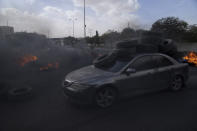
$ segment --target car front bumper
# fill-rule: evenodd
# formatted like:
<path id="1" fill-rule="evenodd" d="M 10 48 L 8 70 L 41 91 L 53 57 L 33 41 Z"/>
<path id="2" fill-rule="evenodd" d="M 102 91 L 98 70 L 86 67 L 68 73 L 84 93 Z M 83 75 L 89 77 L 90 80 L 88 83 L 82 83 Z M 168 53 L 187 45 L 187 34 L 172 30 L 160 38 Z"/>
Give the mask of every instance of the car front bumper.
<path id="1" fill-rule="evenodd" d="M 69 98 L 69 100 L 75 103 L 82 104 L 90 104 L 93 102 L 94 96 L 93 98 L 94 94 L 94 90 L 90 87 L 90 88 L 78 91 L 71 89 L 73 88 L 67 87 L 63 87 L 63 89 L 65 96 Z"/>

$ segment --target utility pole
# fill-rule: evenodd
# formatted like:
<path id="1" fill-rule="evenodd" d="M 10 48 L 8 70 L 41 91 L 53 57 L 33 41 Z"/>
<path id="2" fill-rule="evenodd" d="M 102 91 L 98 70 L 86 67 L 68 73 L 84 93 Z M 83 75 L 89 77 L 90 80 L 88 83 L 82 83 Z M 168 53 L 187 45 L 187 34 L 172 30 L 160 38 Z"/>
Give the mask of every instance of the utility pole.
<path id="1" fill-rule="evenodd" d="M 86 36 L 86 9 L 85 11 L 86 5 L 86 1 L 84 0 L 84 39 Z"/>
<path id="2" fill-rule="evenodd" d="M 50 31 L 48 29 L 47 34 L 48 40 L 50 36 Z"/>

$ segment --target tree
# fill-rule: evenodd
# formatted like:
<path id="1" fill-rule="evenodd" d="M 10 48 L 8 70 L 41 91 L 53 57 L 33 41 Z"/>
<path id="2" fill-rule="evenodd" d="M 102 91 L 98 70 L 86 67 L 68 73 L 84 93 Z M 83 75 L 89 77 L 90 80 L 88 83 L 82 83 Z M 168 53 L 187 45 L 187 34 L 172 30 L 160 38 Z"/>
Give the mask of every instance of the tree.
<path id="1" fill-rule="evenodd" d="M 98 31 L 96 29 L 96 34 L 94 38 L 94 40 L 96 45 L 100 45 L 100 40 Z"/>
<path id="2" fill-rule="evenodd" d="M 135 30 L 131 28 L 124 28 L 121 33 L 121 39 L 129 39 L 135 36 Z"/>
<path id="3" fill-rule="evenodd" d="M 100 39 L 102 42 L 103 43 L 104 43 L 106 47 L 113 48 L 114 45 L 113 45 L 115 42 L 120 40 L 120 33 L 116 31 L 112 30 L 108 30 L 107 32 L 102 35 L 101 35 Z"/>
<path id="4" fill-rule="evenodd" d="M 178 40 L 180 40 L 180 39 L 184 34 L 187 31 L 188 23 L 175 17 L 166 17 L 168 18 L 163 18 L 156 21 L 152 26 L 151 31 L 157 32 L 161 33 L 166 37 Z"/>
<path id="5" fill-rule="evenodd" d="M 185 33 L 185 37 L 184 37 L 187 42 L 197 42 L 197 26 L 195 25 L 191 25 L 188 27 L 188 31 Z"/>
<path id="6" fill-rule="evenodd" d="M 85 38 L 87 42 L 87 43 L 93 45 L 94 41 L 92 37 L 87 37 Z"/>
<path id="7" fill-rule="evenodd" d="M 98 31 L 96 31 L 96 35 L 92 37 L 86 37 L 86 39 L 87 43 L 91 45 L 92 49 L 93 48 L 97 46 L 100 45 L 101 41 L 100 43 L 100 39 Z"/>

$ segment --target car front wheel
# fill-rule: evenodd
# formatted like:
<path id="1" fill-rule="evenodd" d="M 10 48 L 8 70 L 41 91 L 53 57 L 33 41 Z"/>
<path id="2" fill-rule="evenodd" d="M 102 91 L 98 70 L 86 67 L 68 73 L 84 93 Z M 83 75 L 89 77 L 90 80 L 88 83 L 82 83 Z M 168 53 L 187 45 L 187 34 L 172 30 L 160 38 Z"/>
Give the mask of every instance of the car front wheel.
<path id="1" fill-rule="evenodd" d="M 102 88 L 101 90 L 97 91 L 95 98 L 95 102 L 96 106 L 103 108 L 106 108 L 110 106 L 114 103 L 117 98 L 117 94 L 116 90 L 110 87 L 105 87 L 107 88 Z"/>

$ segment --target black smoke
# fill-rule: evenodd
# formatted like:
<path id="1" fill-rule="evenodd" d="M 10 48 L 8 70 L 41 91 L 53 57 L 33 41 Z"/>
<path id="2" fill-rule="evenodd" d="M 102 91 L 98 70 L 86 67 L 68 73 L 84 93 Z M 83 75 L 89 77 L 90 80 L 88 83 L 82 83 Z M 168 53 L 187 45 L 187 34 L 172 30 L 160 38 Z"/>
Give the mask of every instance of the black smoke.
<path id="1" fill-rule="evenodd" d="M 1 78 L 0 82 L 9 85 L 9 88 L 15 88 L 27 85 L 38 91 L 37 85 L 39 85 L 39 88 L 42 87 L 42 83 L 45 87 L 46 85 L 50 86 L 54 82 L 59 82 L 60 85 L 62 80 L 63 80 L 65 75 L 70 72 L 81 67 L 92 64 L 93 57 L 87 46 L 77 46 L 73 47 L 69 46 L 60 46 L 56 45 L 52 40 L 48 39 L 44 36 L 33 33 L 27 33 L 21 32 L 23 33 L 16 33 L 12 35 L 7 36 L 4 38 L 0 39 L 0 78 Z M 26 55 L 30 55 L 37 56 L 38 60 L 26 64 L 22 67 L 19 63 L 20 59 Z M 44 67 L 51 63 L 58 63 L 58 69 L 54 68 L 44 71 L 40 71 L 40 67 Z M 46 81 L 50 77 L 54 77 L 53 81 Z"/>

